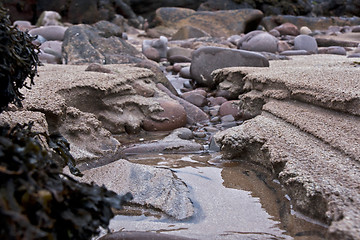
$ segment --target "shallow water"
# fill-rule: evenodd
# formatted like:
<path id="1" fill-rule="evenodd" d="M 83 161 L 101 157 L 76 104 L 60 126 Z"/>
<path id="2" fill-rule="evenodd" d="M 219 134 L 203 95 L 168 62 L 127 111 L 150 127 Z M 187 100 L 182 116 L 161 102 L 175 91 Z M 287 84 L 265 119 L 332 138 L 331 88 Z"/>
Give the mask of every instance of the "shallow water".
<path id="1" fill-rule="evenodd" d="M 110 230 L 115 231 L 145 231 L 170 234 L 197 239 L 280 239 L 313 240 L 323 239 L 328 226 L 300 214 L 292 209 L 291 200 L 280 183 L 267 169 L 250 163 L 223 159 L 221 153 L 208 153 L 211 137 L 215 132 L 208 132 L 204 127 L 211 127 L 218 131 L 233 126 L 210 121 L 210 122 L 188 127 L 193 131 L 201 131 L 206 133 L 206 137 L 194 139 L 204 146 L 204 153 L 172 154 L 147 154 L 122 156 L 132 162 L 170 169 L 188 186 L 195 209 L 195 215 L 188 220 L 178 221 L 169 217 L 154 209 L 147 209 L 137 206 L 127 206 L 110 222 Z M 137 135 L 115 136 L 124 146 L 144 142 L 160 140 L 170 133 L 166 132 L 153 133 L 143 132 Z M 167 73 L 168 78 L 180 94 L 180 89 L 187 80 Z M 243 122 L 233 122 L 237 126 Z"/>
<path id="2" fill-rule="evenodd" d="M 132 162 L 146 164 L 173 170 L 178 178 L 185 182 L 190 191 L 195 208 L 195 215 L 184 221 L 176 221 L 153 209 L 143 209 L 132 206 L 128 206 L 110 222 L 110 229 L 114 231 L 147 231 L 165 233 L 198 239 L 322 239 L 327 227 L 310 219 L 304 219 L 291 208 L 291 202 L 279 182 L 264 168 L 243 162 L 228 161 L 223 159 L 220 153 L 212 153 L 210 154 L 192 154 L 184 155 L 180 154 L 136 155 L 127 157 Z"/>

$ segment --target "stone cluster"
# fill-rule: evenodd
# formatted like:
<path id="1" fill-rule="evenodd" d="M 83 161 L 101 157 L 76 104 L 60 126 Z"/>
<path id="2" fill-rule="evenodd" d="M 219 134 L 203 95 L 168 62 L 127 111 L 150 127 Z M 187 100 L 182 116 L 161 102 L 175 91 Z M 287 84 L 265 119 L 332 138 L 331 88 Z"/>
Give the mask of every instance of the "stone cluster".
<path id="1" fill-rule="evenodd" d="M 333 240 L 342 235 L 350 239 L 359 238 L 359 212 L 360 207 L 359 180 L 359 125 L 359 86 L 360 22 L 359 18 L 328 18 L 281 16 L 264 17 L 264 13 L 255 9 L 240 9 L 209 11 L 217 1 L 208 1 L 200 6 L 207 11 L 170 7 L 156 8 L 154 15 L 156 27 L 132 28 L 129 20 L 119 16 L 89 24 L 64 24 L 58 12 L 44 11 L 36 26 L 25 20 L 13 22 L 17 27 L 38 38 L 33 42 L 41 47 L 40 59 L 46 65 L 39 68 L 39 75 L 33 88 L 25 91 L 24 110 L 12 108 L 1 115 L 1 121 L 11 123 L 32 119 L 40 132 L 59 132 L 71 142 L 71 150 L 79 164 L 106 160 L 131 154 L 215 151 L 222 149 L 229 157 L 238 158 L 246 156 L 249 160 L 263 165 L 279 177 L 284 185 L 288 187 L 297 209 L 330 225 L 328 237 Z M 117 162 L 89 171 L 89 175 L 102 174 L 108 168 L 121 168 L 129 177 L 131 171 L 145 172 L 158 184 L 162 186 L 158 193 L 136 190 L 137 181 L 126 179 L 128 188 L 135 191 L 136 203 L 155 207 L 178 219 L 186 219 L 194 213 L 185 184 L 175 179 L 170 171 L 155 170 L 126 163 Z M 125 148 L 115 136 L 155 132 L 173 132 L 160 141 L 141 144 L 134 144 Z M 142 185 L 147 183 L 144 175 L 137 176 Z M 169 181 L 163 184 L 156 174 L 166 177 Z M 174 197 L 165 197 L 176 192 L 184 192 Z M 152 197 L 157 194 L 163 196 L 160 200 Z M 206 142 L 206 147 L 194 140 Z M 318 208 L 309 211 L 314 203 Z"/>

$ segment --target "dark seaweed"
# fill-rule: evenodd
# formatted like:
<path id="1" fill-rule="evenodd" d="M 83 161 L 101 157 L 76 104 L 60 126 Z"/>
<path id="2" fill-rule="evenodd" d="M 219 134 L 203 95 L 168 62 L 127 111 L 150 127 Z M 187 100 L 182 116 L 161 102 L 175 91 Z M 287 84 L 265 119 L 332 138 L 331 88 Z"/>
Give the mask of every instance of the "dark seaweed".
<path id="1" fill-rule="evenodd" d="M 89 239 L 98 233 L 100 226 L 106 229 L 110 220 L 114 215 L 111 208 L 121 209 L 122 204 L 132 198 L 131 194 L 120 196 L 102 186 L 92 184 L 80 183 L 62 172 L 52 159 L 48 151 L 43 148 L 38 138 L 40 136 L 31 130 L 32 123 L 23 125 L 19 124 L 12 129 L 8 127 L 0 127 L 0 239 Z"/>
<path id="2" fill-rule="evenodd" d="M 15 26 L 11 26 L 10 20 L 6 10 L 0 6 L 0 82 L 0 114 L 7 107 L 9 103 L 14 103 L 18 106 L 21 106 L 21 100 L 23 100 L 23 95 L 19 90 L 24 87 L 29 88 L 34 84 L 33 80 L 37 72 L 37 67 L 39 64 L 38 54 L 39 50 L 37 46 L 32 43 L 34 39 L 28 33 L 18 30 Z M 28 77 L 31 83 L 25 82 Z"/>

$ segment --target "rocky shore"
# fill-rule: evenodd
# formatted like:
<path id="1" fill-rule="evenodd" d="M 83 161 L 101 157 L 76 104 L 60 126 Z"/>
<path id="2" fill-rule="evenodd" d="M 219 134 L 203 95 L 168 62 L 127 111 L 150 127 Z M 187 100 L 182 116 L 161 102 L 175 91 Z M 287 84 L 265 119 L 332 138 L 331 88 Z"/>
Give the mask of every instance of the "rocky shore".
<path id="1" fill-rule="evenodd" d="M 237 9 L 217 11 L 197 11 L 190 9 L 167 7 L 157 9 L 154 15 L 156 26 L 139 29 L 131 26 L 131 21 L 119 16 L 111 21 L 102 20 L 92 24 L 72 24 L 62 22 L 59 13 L 49 11 L 43 14 L 41 28 L 26 21 L 16 21 L 15 25 L 35 36 L 41 50 L 40 57 L 44 65 L 40 67 L 33 88 L 24 90 L 23 108 L 19 109 L 14 106 L 0 115 L 0 122 L 12 124 L 34 121 L 35 131 L 62 134 L 71 143 L 71 152 L 85 175 L 82 180 L 102 184 L 119 193 L 130 191 L 135 195 L 132 203 L 157 209 L 178 220 L 189 219 L 194 213 L 193 199 L 187 186 L 169 169 L 131 163 L 125 159 L 127 155 L 150 153 L 193 153 L 221 151 L 225 158 L 235 161 L 246 161 L 263 166 L 285 187 L 295 210 L 328 226 L 326 239 L 360 239 L 360 83 L 359 79 L 360 67 L 360 22 L 359 18 L 325 18 L 288 16 L 265 17 L 262 11 L 254 9 Z M 133 135 L 137 140 L 128 141 Z"/>

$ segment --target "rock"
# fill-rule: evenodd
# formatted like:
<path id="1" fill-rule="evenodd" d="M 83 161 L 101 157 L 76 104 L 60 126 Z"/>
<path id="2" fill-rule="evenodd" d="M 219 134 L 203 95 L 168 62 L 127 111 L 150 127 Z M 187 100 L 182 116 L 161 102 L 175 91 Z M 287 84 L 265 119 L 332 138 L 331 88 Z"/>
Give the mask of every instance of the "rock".
<path id="1" fill-rule="evenodd" d="M 125 239 L 129 240 L 133 239 L 134 240 L 136 239 L 149 240 L 155 239 L 160 240 L 195 240 L 191 238 L 180 237 L 182 236 L 176 236 L 168 234 L 159 233 L 145 232 L 137 232 L 125 231 L 121 231 L 119 232 L 109 233 L 98 239 L 101 240 L 121 240 Z"/>
<path id="2" fill-rule="evenodd" d="M 94 161 L 112 156 L 120 145 L 112 136 L 113 134 L 132 133 L 137 133 L 141 131 L 142 121 L 147 118 L 158 119 L 158 115 L 163 109 L 158 102 L 173 102 L 176 106 L 180 106 L 155 86 L 156 77 L 150 70 L 126 65 L 105 65 L 106 69 L 111 69 L 111 73 L 84 71 L 89 66 L 83 65 L 47 65 L 38 67 L 39 76 L 31 90 L 23 91 L 25 98 L 23 102 L 24 110 L 45 113 L 49 133 L 58 132 L 66 137 L 71 145 L 71 150 L 75 157 L 77 162 L 86 160 L 87 162 Z M 184 121 L 186 124 L 186 115 L 184 114 Z M 48 83 L 51 78 L 51 84 Z"/>
<path id="3" fill-rule="evenodd" d="M 215 87 L 218 82 L 214 82 L 210 74 L 215 70 L 221 68 L 238 66 L 269 67 L 269 62 L 265 57 L 260 54 L 243 50 L 239 50 L 223 48 L 215 47 L 203 47 L 194 51 L 191 65 L 190 70 L 192 78 L 199 84 L 204 86 L 211 87 Z"/>
<path id="4" fill-rule="evenodd" d="M 43 133 L 49 135 L 48 129 L 48 125 L 47 123 L 45 114 L 40 112 L 27 111 L 23 111 L 19 110 L 21 111 L 6 111 L 1 113 L 0 116 L 0 125 L 3 126 L 7 124 L 12 128 L 16 126 L 16 124 L 25 124 L 31 121 L 34 123 L 32 129 L 35 132 Z"/>
<path id="5" fill-rule="evenodd" d="M 307 35 L 300 35 L 294 38 L 294 50 L 305 50 L 309 52 L 310 53 L 317 53 L 318 51 L 318 46 L 315 38 Z"/>
<path id="6" fill-rule="evenodd" d="M 56 56 L 52 54 L 46 53 L 44 51 L 40 51 L 39 55 L 38 53 L 39 59 L 42 63 L 57 64 L 61 63 L 61 58 L 59 58 Z"/>
<path id="7" fill-rule="evenodd" d="M 148 131 L 167 131 L 175 129 L 181 127 L 185 126 L 187 117 L 184 107 L 175 101 L 172 100 L 170 101 L 159 100 L 160 105 L 163 110 L 164 111 L 160 111 L 156 114 L 154 114 L 147 118 L 143 122 L 143 128 Z"/>
<path id="8" fill-rule="evenodd" d="M 352 33 L 353 32 L 355 33 L 360 32 L 360 25 L 356 26 L 355 25 L 352 29 Z"/>
<path id="9" fill-rule="evenodd" d="M 227 99 L 223 97 L 212 97 L 208 98 L 209 107 L 210 106 L 218 106 L 222 104 L 227 101 Z"/>
<path id="10" fill-rule="evenodd" d="M 352 53 L 348 55 L 348 58 L 360 58 L 360 53 Z"/>
<path id="11" fill-rule="evenodd" d="M 182 27 L 173 35 L 171 39 L 174 40 L 183 40 L 191 38 L 197 38 L 206 37 L 210 37 L 210 35 L 204 31 L 200 29 L 190 26 L 186 26 Z"/>
<path id="12" fill-rule="evenodd" d="M 335 125 L 330 124 L 337 115 L 340 122 L 344 121 L 344 116 L 340 117 L 338 112 L 328 115 L 319 115 L 320 108 L 309 106 L 294 105 L 290 103 L 284 105 L 282 101 L 278 103 L 272 102 L 267 108 L 271 113 L 265 112 L 253 119 L 246 121 L 242 125 L 223 131 L 215 136 L 216 140 L 220 145 L 223 153 L 229 158 L 245 159 L 251 162 L 262 165 L 276 173 L 280 181 L 285 187 L 294 205 L 295 210 L 324 222 L 329 222 L 330 226 L 325 237 L 327 239 L 337 239 L 341 236 L 350 239 L 357 239 L 359 230 L 357 225 L 359 221 L 360 195 L 356 189 L 359 184 L 358 161 L 343 153 L 344 148 L 340 151 L 330 146 L 328 141 L 317 137 L 319 133 L 336 138 L 347 135 L 346 130 L 353 127 L 354 122 L 345 124 L 340 127 L 337 121 L 334 121 Z M 339 129 L 335 134 L 329 127 L 334 125 L 334 129 Z M 316 128 L 327 124 L 326 130 L 322 127 Z M 351 204 L 347 204 L 351 197 Z M 339 217 L 340 212 L 343 217 Z M 342 134 L 338 135 L 340 130 Z"/>
<path id="13" fill-rule="evenodd" d="M 332 47 L 323 48 L 319 49 L 318 53 L 321 54 L 331 54 L 342 55 L 346 55 L 346 52 L 345 48 L 338 46 L 330 46 Z"/>
<path id="14" fill-rule="evenodd" d="M 206 105 L 207 103 L 207 102 L 206 98 L 202 95 L 198 93 L 195 91 L 192 91 L 184 93 L 183 92 L 182 96 L 185 100 L 195 105 L 195 106 L 202 107 Z"/>
<path id="15" fill-rule="evenodd" d="M 197 12 L 191 9 L 175 8 L 168 8 L 164 7 L 156 10 L 156 14 L 155 21 L 160 25 L 165 27 L 179 29 L 186 26 L 191 26 L 200 29 L 214 37 L 227 37 L 233 35 L 251 31 L 256 29 L 257 26 L 260 22 L 263 16 L 262 12 L 258 10 L 248 9 L 244 9 L 224 11 L 209 12 L 205 11 Z"/>
<path id="16" fill-rule="evenodd" d="M 61 22 L 61 17 L 59 13 L 54 11 L 46 11 L 42 12 L 36 24 L 37 27 L 44 26 L 50 26 L 54 25 L 56 26 L 60 26 L 64 25 Z"/>
<path id="17" fill-rule="evenodd" d="M 75 159 L 79 161 L 87 161 L 92 160 L 101 156 L 108 156 L 113 154 L 117 151 L 121 144 L 113 137 L 109 131 L 103 128 L 101 123 L 94 114 L 90 113 L 83 112 L 76 108 L 72 107 L 68 107 L 66 110 L 66 114 L 60 126 L 58 126 L 59 131 L 71 144 L 71 152 Z"/>
<path id="18" fill-rule="evenodd" d="M 157 9 L 163 7 L 175 7 L 191 9 L 196 10 L 199 6 L 201 2 L 197 0 L 160 0 L 156 1 L 150 0 L 141 0 L 141 4 L 139 4 L 139 0 L 128 0 L 129 4 L 136 13 L 141 14 L 152 16 Z"/>
<path id="19" fill-rule="evenodd" d="M 273 29 L 269 31 L 269 34 L 273 35 L 273 36 L 278 38 L 279 37 L 281 36 L 280 32 L 278 30 L 274 29 Z"/>
<path id="20" fill-rule="evenodd" d="M 29 31 L 29 34 L 33 36 L 40 35 L 46 39 L 48 41 L 63 41 L 64 39 L 65 32 L 67 29 L 67 27 L 59 26 L 42 26 L 44 27 L 35 28 Z"/>
<path id="21" fill-rule="evenodd" d="M 42 43 L 40 47 L 40 49 L 44 51 L 46 53 L 54 55 L 57 59 L 58 62 L 61 63 L 62 51 L 62 42 L 60 41 L 47 41 L 43 43 Z"/>
<path id="22" fill-rule="evenodd" d="M 268 32 L 269 31 L 274 28 L 284 23 L 291 23 L 300 28 L 303 26 L 306 26 L 312 30 L 323 30 L 328 29 L 328 27 L 333 25 L 342 26 L 347 26 L 360 25 L 360 17 L 307 17 L 303 16 L 283 15 L 278 15 L 276 16 L 268 16 L 263 18 L 262 24 Z"/>
<path id="23" fill-rule="evenodd" d="M 168 153 L 197 153 L 203 150 L 203 146 L 200 144 L 190 140 L 181 138 L 185 136 L 189 136 L 188 130 L 191 132 L 189 129 L 185 130 L 187 128 L 180 128 L 175 130 L 170 134 L 163 139 L 158 141 L 147 143 L 140 144 L 136 144 L 133 146 L 127 146 L 121 153 L 126 155 L 143 154 Z M 190 137 L 194 138 L 193 137 L 192 132 Z"/>
<path id="24" fill-rule="evenodd" d="M 310 55 L 311 53 L 305 50 L 284 50 L 286 51 L 282 51 L 280 54 L 285 56 L 289 56 L 304 55 Z"/>
<path id="25" fill-rule="evenodd" d="M 184 108 L 186 112 L 187 119 L 187 123 L 192 125 L 192 124 L 205 122 L 209 120 L 208 117 L 208 115 L 199 108 L 196 106 L 177 96 L 173 94 L 166 88 L 160 83 L 158 83 L 157 86 L 159 89 L 163 91 L 167 94 L 172 98 L 178 101 Z"/>
<path id="26" fill-rule="evenodd" d="M 297 26 L 291 23 L 287 22 L 286 22 L 274 28 L 276 30 L 282 35 L 289 35 L 296 36 L 300 34 L 299 30 Z"/>
<path id="27" fill-rule="evenodd" d="M 167 56 L 167 46 L 168 40 L 166 37 L 162 36 L 158 39 L 150 40 L 143 40 L 142 47 L 142 51 L 146 57 L 147 56 L 150 59 L 158 62 L 162 59 L 165 59 Z"/>
<path id="28" fill-rule="evenodd" d="M 35 28 L 36 27 L 32 25 L 31 22 L 22 20 L 18 20 L 14 22 L 13 21 L 13 26 L 17 26 L 18 29 L 25 32 L 26 31 L 28 31 Z"/>
<path id="29" fill-rule="evenodd" d="M 191 79 L 190 66 L 186 67 L 181 68 L 180 73 L 179 73 L 182 78 Z"/>
<path id="30" fill-rule="evenodd" d="M 179 47 L 172 47 L 167 50 L 167 57 L 168 59 L 172 59 L 177 56 L 179 57 L 183 57 L 183 59 L 190 60 L 191 63 L 191 59 L 193 50 L 191 49 Z"/>
<path id="31" fill-rule="evenodd" d="M 310 216 L 330 225 L 324 238 L 333 240 L 341 238 L 357 239 L 359 235 L 360 192 L 357 190 L 360 183 L 360 166 L 359 115 L 359 93 L 360 86 L 356 76 L 358 70 L 354 65 L 354 61 L 343 56 L 318 54 L 309 56 L 294 56 L 291 61 L 273 61 L 269 68 L 233 68 L 221 69 L 225 73 L 237 70 L 249 92 L 241 96 L 240 102 L 244 100 L 250 102 L 257 99 L 264 101 L 257 109 L 261 109 L 259 115 L 252 119 L 245 121 L 242 125 L 218 133 L 215 137 L 225 157 L 252 162 L 263 166 L 275 174 L 286 189 L 293 203 L 294 210 Z M 243 99 L 245 95 L 250 100 Z"/>
<path id="32" fill-rule="evenodd" d="M 162 84 L 174 94 L 178 94 L 176 90 L 165 75 L 158 65 L 158 64 L 152 61 L 148 60 L 142 60 L 135 65 L 136 67 L 145 68 L 150 70 L 154 73 L 156 77 L 154 81 L 156 82 L 154 83 L 160 83 Z"/>
<path id="33" fill-rule="evenodd" d="M 159 51 L 153 47 L 149 46 L 145 48 L 143 48 L 142 52 L 148 59 L 158 62 L 160 62 L 161 58 Z M 146 41 L 145 39 L 144 42 Z"/>
<path id="34" fill-rule="evenodd" d="M 177 63 L 189 63 L 191 62 L 191 58 L 185 57 L 186 56 L 175 55 L 177 56 L 171 56 L 169 59 L 168 57 L 168 61 L 172 64 Z"/>
<path id="35" fill-rule="evenodd" d="M 273 36 L 269 33 L 257 30 L 258 31 L 254 31 L 250 32 L 243 37 L 238 43 L 237 47 L 239 49 L 251 51 L 262 52 L 270 52 L 274 53 L 278 51 L 277 45 L 278 39 Z"/>
<path id="36" fill-rule="evenodd" d="M 87 71 L 99 72 L 106 73 L 111 73 L 111 70 L 99 64 L 93 63 L 92 63 L 84 70 Z"/>
<path id="37" fill-rule="evenodd" d="M 281 100 L 288 99 L 300 101 L 341 112 L 349 113 L 353 115 L 360 116 L 360 111 L 355 103 L 359 100 L 358 92 L 360 88 L 359 84 L 354 76 L 357 74 L 358 68 L 354 67 L 354 61 L 343 56 L 316 54 L 318 55 L 297 56 L 293 56 L 291 61 L 273 61 L 269 68 L 249 68 L 237 67 L 221 69 L 214 72 L 214 77 L 220 80 L 229 79 L 229 88 L 238 86 L 242 86 L 243 91 L 257 90 L 263 92 L 266 97 L 270 97 Z M 230 84 L 233 80 L 234 84 Z"/>
<path id="38" fill-rule="evenodd" d="M 277 45 L 278 52 L 281 52 L 279 53 L 286 51 L 291 50 L 291 46 L 285 41 L 278 41 L 278 45 L 277 43 L 278 47 Z"/>
<path id="39" fill-rule="evenodd" d="M 360 33 L 354 33 L 350 32 L 352 33 L 347 33 L 341 34 L 337 36 L 320 35 L 316 36 L 316 40 L 318 44 L 319 47 L 339 46 L 344 47 L 357 47 L 359 43 L 359 41 Z"/>
<path id="40" fill-rule="evenodd" d="M 207 0 L 199 6 L 198 11 L 210 11 L 227 10 L 231 10 L 245 8 L 251 8 L 251 6 L 250 5 L 246 3 L 242 3 L 240 4 L 231 0 L 225 0 L 221 1 L 213 0 Z"/>
<path id="41" fill-rule="evenodd" d="M 243 79 L 245 75 L 244 75 L 234 67 L 235 68 L 227 68 L 226 70 L 222 69 L 215 70 L 212 74 L 213 78 L 214 81 L 219 83 L 217 89 L 217 96 L 221 96 L 226 98 L 227 99 L 238 99 L 238 96 L 246 90 L 245 87 L 245 83 Z"/>
<path id="42" fill-rule="evenodd" d="M 106 21 L 102 21 L 92 25 L 84 25 L 82 24 L 69 27 L 65 34 L 63 45 L 63 63 L 68 64 L 75 64 L 94 63 L 105 64 L 128 63 L 136 63 L 141 61 L 146 58 L 131 45 L 121 38 L 123 29 L 116 25 Z"/>
<path id="43" fill-rule="evenodd" d="M 234 119 L 239 119 L 239 118 L 241 114 L 239 106 L 239 100 L 234 100 L 230 101 L 227 101 L 222 104 L 221 105 L 219 111 L 219 115 L 221 116 L 225 116 L 229 115 L 233 116 Z"/>
<path id="44" fill-rule="evenodd" d="M 242 39 L 243 35 L 233 35 L 231 36 L 226 40 L 232 43 L 233 45 L 237 46 L 239 41 Z"/>
<path id="45" fill-rule="evenodd" d="M 310 35 L 312 33 L 311 29 L 306 26 L 302 26 L 300 29 L 300 34 L 306 35 Z"/>
<path id="46" fill-rule="evenodd" d="M 162 169 L 144 165 L 131 163 L 125 160 L 121 159 L 107 165 L 83 171 L 84 176 L 78 180 L 80 181 L 89 183 L 94 182 L 99 185 L 105 185 L 106 188 L 122 195 L 130 191 L 134 198 L 130 202 L 141 205 L 145 207 L 152 207 L 160 210 L 169 216 L 179 220 L 183 220 L 191 217 L 194 213 L 194 207 L 191 200 L 189 191 L 185 184 L 175 176 L 171 170 L 167 169 Z"/>

